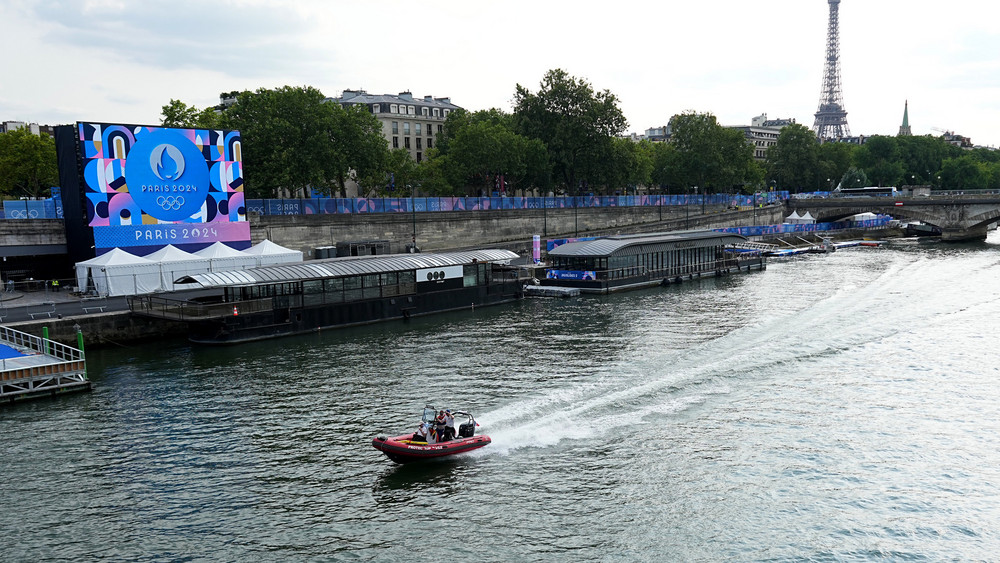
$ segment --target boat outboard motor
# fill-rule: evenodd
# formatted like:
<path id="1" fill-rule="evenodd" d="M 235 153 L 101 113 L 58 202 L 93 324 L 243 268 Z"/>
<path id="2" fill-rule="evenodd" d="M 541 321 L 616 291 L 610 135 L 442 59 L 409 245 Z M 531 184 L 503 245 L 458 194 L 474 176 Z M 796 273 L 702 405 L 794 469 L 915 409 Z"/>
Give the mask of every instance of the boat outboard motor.
<path id="1" fill-rule="evenodd" d="M 460 425 L 458 431 L 459 437 L 464 438 L 473 437 L 475 430 L 475 422 L 470 420 L 469 422 L 464 423 Z"/>

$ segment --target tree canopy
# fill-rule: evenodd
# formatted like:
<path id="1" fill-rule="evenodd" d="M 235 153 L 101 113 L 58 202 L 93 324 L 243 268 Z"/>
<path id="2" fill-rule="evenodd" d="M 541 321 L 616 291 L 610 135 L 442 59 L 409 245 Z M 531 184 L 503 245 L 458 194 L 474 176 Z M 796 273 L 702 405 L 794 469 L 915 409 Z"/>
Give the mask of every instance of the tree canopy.
<path id="1" fill-rule="evenodd" d="M 316 88 L 284 86 L 280 88 L 228 93 L 228 97 L 235 97 L 235 102 L 223 110 L 208 108 L 201 110 L 175 99 L 162 107 L 162 125 L 176 127 L 219 128 L 239 130 L 242 136 L 244 165 L 248 171 L 245 188 L 248 197 L 270 197 L 300 193 L 308 187 L 316 193 L 332 194 L 339 190 L 341 194 L 348 179 L 353 179 L 363 186 L 374 188 L 382 185 L 387 172 L 388 148 L 377 119 L 363 107 L 344 108 L 335 103 L 328 103 L 324 95 Z"/>
<path id="2" fill-rule="evenodd" d="M 54 140 L 47 134 L 36 135 L 26 128 L 12 130 L 0 135 L 0 195 L 16 197 L 41 197 L 49 195 L 49 188 L 58 185 L 58 171 Z"/>
<path id="3" fill-rule="evenodd" d="M 760 182 L 761 172 L 753 160 L 753 148 L 740 130 L 721 126 L 713 115 L 691 112 L 687 112 L 671 118 L 671 143 L 677 152 L 673 157 L 673 179 L 685 187 L 698 188 L 704 193 L 734 191 Z"/>
<path id="4" fill-rule="evenodd" d="M 515 133 L 512 128 L 512 116 L 496 109 L 471 113 L 464 110 L 451 111 L 445 122 L 442 133 L 438 136 L 436 149 L 428 151 L 428 159 L 421 164 L 422 175 L 426 177 L 425 190 L 438 194 L 473 195 L 477 192 L 488 192 L 495 187 L 498 178 L 502 176 L 507 189 L 528 189 L 547 186 L 548 180 L 547 150 L 542 142 Z"/>
<path id="5" fill-rule="evenodd" d="M 548 71 L 542 80 L 538 92 L 534 93 L 519 84 L 515 87 L 514 114 L 515 132 L 532 139 L 538 139 L 547 147 L 549 160 L 552 166 L 552 176 L 570 191 L 578 190 L 581 184 L 600 181 L 598 164 L 611 153 L 612 139 L 622 134 L 627 123 L 618 105 L 618 98 L 608 90 L 596 92 L 588 81 L 567 75 L 561 68 Z"/>

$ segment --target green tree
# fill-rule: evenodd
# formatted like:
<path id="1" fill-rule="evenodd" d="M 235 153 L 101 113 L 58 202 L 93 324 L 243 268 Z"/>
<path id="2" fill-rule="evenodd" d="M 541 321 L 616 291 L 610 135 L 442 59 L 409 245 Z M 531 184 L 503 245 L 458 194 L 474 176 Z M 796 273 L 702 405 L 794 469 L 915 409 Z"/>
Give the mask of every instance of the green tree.
<path id="1" fill-rule="evenodd" d="M 987 182 L 986 189 L 996 190 L 1000 190 L 1000 162 L 995 162 L 986 165 Z"/>
<path id="2" fill-rule="evenodd" d="M 650 176 L 651 183 L 657 186 L 662 193 L 684 193 L 687 189 L 679 172 L 679 154 L 676 146 L 672 143 L 653 143 L 652 154 L 652 168 Z"/>
<path id="3" fill-rule="evenodd" d="M 986 188 L 990 179 L 987 165 L 980 161 L 974 155 L 965 154 L 957 158 L 948 158 L 943 161 L 941 171 L 941 187 L 945 189 L 957 190 Z"/>
<path id="4" fill-rule="evenodd" d="M 526 138 L 513 132 L 511 116 L 495 109 L 471 113 L 461 110 L 453 112 L 447 118 L 442 132 L 438 137 L 436 150 L 429 152 L 427 162 L 435 162 L 424 167 L 428 173 L 427 179 L 436 192 L 456 193 L 471 195 L 481 190 L 488 191 L 492 189 L 497 176 L 502 174 L 509 190 L 538 188 L 545 188 L 548 183 L 548 156 L 544 145 L 539 140 Z M 428 174 L 434 168 L 435 174 Z"/>
<path id="5" fill-rule="evenodd" d="M 209 107 L 199 110 L 194 106 L 190 106 L 179 100 L 171 99 L 169 103 L 161 107 L 161 124 L 166 127 L 182 128 L 217 129 L 221 120 L 221 113 L 213 107 Z"/>
<path id="6" fill-rule="evenodd" d="M 899 153 L 899 160 L 902 166 L 902 183 L 912 185 L 935 185 L 943 160 L 955 151 L 954 156 L 961 154 L 961 150 L 948 144 L 941 139 L 928 136 L 901 136 L 895 138 Z"/>
<path id="7" fill-rule="evenodd" d="M 259 89 L 254 92 L 242 92 L 221 116 L 220 126 L 240 131 L 244 148 L 243 155 L 246 172 L 246 189 L 248 197 L 269 197 L 295 194 L 308 187 L 317 193 L 332 194 L 338 189 L 343 197 L 347 179 L 356 179 L 364 187 L 375 189 L 384 181 L 388 151 L 378 120 L 363 107 L 345 109 L 334 103 L 327 103 L 324 95 L 316 88 L 286 86 L 276 89 Z"/>
<path id="8" fill-rule="evenodd" d="M 0 135 L 0 194 L 7 196 L 22 197 L 40 197 L 47 196 L 50 187 L 58 185 L 58 172 L 54 140 L 47 134 L 34 135 L 26 128 L 11 131 Z"/>
<path id="9" fill-rule="evenodd" d="M 818 157 L 819 161 L 816 182 L 821 182 L 824 190 L 833 189 L 852 166 L 854 149 L 858 146 L 852 143 L 836 142 L 820 143 Z"/>
<path id="10" fill-rule="evenodd" d="M 864 187 L 869 185 L 868 177 L 862 169 L 855 167 L 850 167 L 840 179 L 840 187 L 845 188 L 857 188 Z"/>
<path id="11" fill-rule="evenodd" d="M 549 70 L 543 78 L 538 93 L 533 93 L 518 83 L 514 98 L 514 114 L 515 132 L 530 138 L 539 140 L 547 147 L 553 175 L 571 192 L 583 181 L 589 182 L 585 171 L 589 163 L 610 153 L 612 139 L 622 133 L 627 123 L 618 105 L 618 98 L 609 91 L 596 92 L 587 81 L 569 75 L 561 69 Z"/>
<path id="12" fill-rule="evenodd" d="M 388 151 L 381 176 L 377 183 L 373 177 L 368 192 L 373 195 L 399 197 L 410 197 L 414 192 L 415 187 L 420 183 L 421 171 L 417 163 L 411 158 L 408 149 L 400 148 Z"/>
<path id="13" fill-rule="evenodd" d="M 674 163 L 676 176 L 684 187 L 698 187 L 703 193 L 729 191 L 759 179 L 759 173 L 753 165 L 753 150 L 741 131 L 719 125 L 714 115 L 687 112 L 671 118 L 671 142 L 677 153 Z"/>
<path id="14" fill-rule="evenodd" d="M 795 192 L 808 192 L 816 190 L 820 185 L 817 181 L 816 173 L 819 166 L 820 144 L 814 132 L 803 125 L 795 123 L 782 128 L 775 144 L 768 149 L 766 156 L 767 180 L 775 183 L 778 188 Z"/>
<path id="15" fill-rule="evenodd" d="M 431 148 L 426 151 L 427 158 L 418 165 L 419 179 L 422 192 L 434 196 L 444 196 L 455 195 L 455 189 L 447 177 L 446 170 L 449 166 L 449 156 L 441 154 L 437 148 Z"/>
<path id="16" fill-rule="evenodd" d="M 881 136 L 872 136 L 855 153 L 855 160 L 857 165 L 864 169 L 871 182 L 878 186 L 891 186 L 898 185 L 903 176 L 903 166 L 900 160 L 899 148 L 895 137 Z"/>
<path id="17" fill-rule="evenodd" d="M 382 124 L 365 106 L 357 105 L 344 109 L 334 104 L 327 105 L 333 105 L 334 125 L 330 140 L 335 158 L 334 180 L 341 190 L 341 197 L 346 197 L 345 187 L 348 174 L 353 175 L 362 189 L 377 189 L 382 187 L 390 157 L 388 145 L 382 134 Z M 413 162 L 414 175 L 417 167 Z"/>

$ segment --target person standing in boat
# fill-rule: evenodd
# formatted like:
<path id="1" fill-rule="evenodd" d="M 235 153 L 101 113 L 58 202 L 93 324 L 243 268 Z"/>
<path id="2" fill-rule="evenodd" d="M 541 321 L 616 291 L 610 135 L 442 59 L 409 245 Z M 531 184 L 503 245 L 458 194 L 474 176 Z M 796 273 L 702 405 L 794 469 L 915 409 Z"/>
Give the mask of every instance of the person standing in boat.
<path id="1" fill-rule="evenodd" d="M 456 438 L 456 434 L 454 417 L 449 409 L 445 409 L 445 436 L 447 440 L 451 440 Z"/>
<path id="2" fill-rule="evenodd" d="M 445 410 L 440 410 L 435 420 L 435 428 L 438 440 L 439 442 L 447 441 L 448 437 L 446 433 L 446 423 Z"/>

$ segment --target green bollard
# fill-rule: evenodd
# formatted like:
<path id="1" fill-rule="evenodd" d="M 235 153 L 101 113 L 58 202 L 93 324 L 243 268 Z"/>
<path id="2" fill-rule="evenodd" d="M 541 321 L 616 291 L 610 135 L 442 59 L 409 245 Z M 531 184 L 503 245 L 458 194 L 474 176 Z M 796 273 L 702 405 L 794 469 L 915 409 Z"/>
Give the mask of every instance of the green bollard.
<path id="1" fill-rule="evenodd" d="M 84 342 L 81 328 L 78 324 L 74 324 L 74 329 L 76 330 L 78 349 L 84 354 Z M 86 363 L 84 359 L 84 378 L 89 379 L 87 375 Z"/>
<path id="2" fill-rule="evenodd" d="M 43 326 L 42 329 L 43 346 L 43 350 L 42 350 L 44 354 L 49 355 L 50 351 L 49 340 L 49 334 L 47 326 Z"/>

